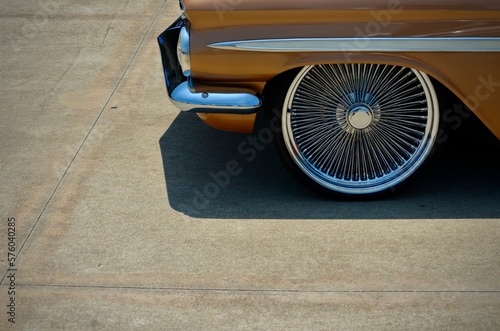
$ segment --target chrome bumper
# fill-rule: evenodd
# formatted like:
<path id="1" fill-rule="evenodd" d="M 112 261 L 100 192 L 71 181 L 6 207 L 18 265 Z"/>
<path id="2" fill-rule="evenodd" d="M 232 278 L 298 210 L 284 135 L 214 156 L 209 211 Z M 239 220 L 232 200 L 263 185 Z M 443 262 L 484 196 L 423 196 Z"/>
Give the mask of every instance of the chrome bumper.
<path id="1" fill-rule="evenodd" d="M 180 33 L 184 25 L 184 20 L 181 17 L 158 37 L 158 41 L 161 53 L 163 67 L 166 81 L 167 91 L 172 103 L 182 111 L 210 113 L 247 114 L 256 112 L 262 105 L 261 100 L 258 96 L 245 93 L 194 93 L 189 85 L 191 78 L 184 76 L 177 54 L 177 46 Z"/>

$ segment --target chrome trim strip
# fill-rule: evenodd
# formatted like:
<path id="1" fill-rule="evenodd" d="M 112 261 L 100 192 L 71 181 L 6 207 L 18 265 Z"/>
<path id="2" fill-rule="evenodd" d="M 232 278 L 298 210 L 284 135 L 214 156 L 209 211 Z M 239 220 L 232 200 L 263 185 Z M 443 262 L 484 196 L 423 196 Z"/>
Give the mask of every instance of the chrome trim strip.
<path id="1" fill-rule="evenodd" d="M 260 97 L 251 94 L 241 93 L 193 93 L 189 90 L 189 86 L 188 82 L 183 82 L 171 93 L 170 98 L 173 104 L 182 111 L 198 112 L 205 113 L 218 113 L 241 114 L 247 114 L 256 112 L 262 105 Z"/>
<path id="2" fill-rule="evenodd" d="M 264 52 L 500 52 L 500 38 L 494 37 L 441 37 L 437 38 L 425 37 L 401 38 L 385 38 L 312 38 L 290 39 L 273 39 L 251 40 L 233 41 L 216 43 L 208 45 L 208 47 L 219 49 Z"/>

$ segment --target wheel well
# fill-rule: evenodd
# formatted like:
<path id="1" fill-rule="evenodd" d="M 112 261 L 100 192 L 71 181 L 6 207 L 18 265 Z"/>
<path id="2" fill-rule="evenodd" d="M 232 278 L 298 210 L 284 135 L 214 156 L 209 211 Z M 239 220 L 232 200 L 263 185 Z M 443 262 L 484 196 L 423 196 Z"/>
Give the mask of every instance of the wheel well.
<path id="1" fill-rule="evenodd" d="M 439 100 L 440 106 L 441 120 L 446 122 L 447 130 L 448 130 L 446 138 L 450 135 L 457 133 L 460 135 L 468 131 L 477 133 L 481 136 L 494 136 L 492 132 L 487 127 L 471 109 L 455 94 L 443 84 L 433 77 L 429 76 L 436 90 Z M 469 135 L 472 133 L 465 133 L 465 135 Z"/>
<path id="2" fill-rule="evenodd" d="M 268 114 L 270 110 L 271 112 L 274 104 L 277 93 L 280 87 L 280 85 L 296 76 L 303 67 L 298 67 L 286 71 L 281 73 L 274 77 L 266 83 L 262 95 L 263 108 Z"/>

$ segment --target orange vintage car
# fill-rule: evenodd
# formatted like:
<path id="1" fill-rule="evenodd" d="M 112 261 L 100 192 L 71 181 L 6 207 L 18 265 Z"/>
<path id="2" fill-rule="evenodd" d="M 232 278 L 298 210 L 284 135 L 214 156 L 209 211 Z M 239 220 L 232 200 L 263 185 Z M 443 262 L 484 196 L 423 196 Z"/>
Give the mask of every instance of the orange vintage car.
<path id="1" fill-rule="evenodd" d="M 252 132 L 257 112 L 265 112 L 269 124 L 261 136 L 273 134 L 275 148 L 290 172 L 307 186 L 329 195 L 345 197 L 371 197 L 394 192 L 415 178 L 437 153 L 447 129 L 470 110 L 500 139 L 500 0 L 291 0 L 285 1 L 251 0 L 180 0 L 182 16 L 158 37 L 160 46 L 169 98 L 180 110 L 195 112 L 209 125 L 222 130 L 247 133 Z"/>

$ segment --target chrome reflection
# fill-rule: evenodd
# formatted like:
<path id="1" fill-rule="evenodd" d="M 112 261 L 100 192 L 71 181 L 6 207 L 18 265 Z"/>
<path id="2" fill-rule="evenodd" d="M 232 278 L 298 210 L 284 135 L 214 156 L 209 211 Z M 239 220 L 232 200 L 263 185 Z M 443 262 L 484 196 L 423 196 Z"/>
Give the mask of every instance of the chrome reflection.
<path id="1" fill-rule="evenodd" d="M 223 113 L 246 114 L 256 112 L 261 106 L 261 101 L 259 97 L 254 95 L 243 93 L 194 93 L 190 91 L 188 82 L 183 82 L 171 93 L 170 97 L 173 104 L 182 111 L 200 112 L 207 113 Z"/>
<path id="2" fill-rule="evenodd" d="M 190 48 L 190 38 L 188 29 L 184 25 L 180 31 L 178 43 L 177 48 L 177 54 L 178 60 L 181 66 L 182 70 L 184 76 L 187 77 L 191 76 L 191 71 Z"/>

